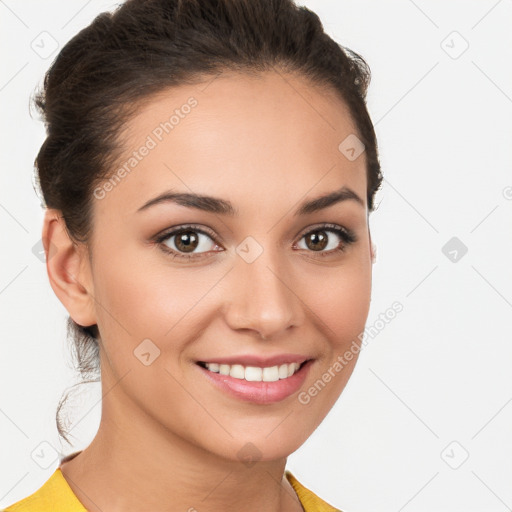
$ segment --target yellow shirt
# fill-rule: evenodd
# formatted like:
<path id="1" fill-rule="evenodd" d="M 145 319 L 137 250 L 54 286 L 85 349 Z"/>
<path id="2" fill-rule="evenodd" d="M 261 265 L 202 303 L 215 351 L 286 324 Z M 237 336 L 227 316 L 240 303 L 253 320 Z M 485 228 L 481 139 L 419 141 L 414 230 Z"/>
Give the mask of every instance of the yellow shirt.
<path id="1" fill-rule="evenodd" d="M 68 484 L 59 468 L 57 468 L 50 478 L 36 491 L 32 494 L 0 511 L 1 512 L 88 512 L 78 499 Z M 285 470 L 286 477 L 296 492 L 305 512 L 341 512 L 340 510 L 333 507 L 321 499 L 308 489 L 298 482 L 289 470 Z"/>

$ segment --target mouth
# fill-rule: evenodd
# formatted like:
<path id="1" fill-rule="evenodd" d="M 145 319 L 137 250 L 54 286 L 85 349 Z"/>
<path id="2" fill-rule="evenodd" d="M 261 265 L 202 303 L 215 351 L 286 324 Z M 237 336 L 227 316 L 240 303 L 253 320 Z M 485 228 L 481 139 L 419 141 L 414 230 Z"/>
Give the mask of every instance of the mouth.
<path id="1" fill-rule="evenodd" d="M 254 366 L 238 364 L 217 363 L 198 361 L 197 364 L 210 372 L 231 377 L 235 379 L 243 380 L 251 382 L 275 382 L 279 380 L 290 378 L 300 370 L 310 359 L 306 359 L 300 363 L 296 362 L 283 363 L 279 365 L 267 366 Z"/>
<path id="2" fill-rule="evenodd" d="M 196 361 L 196 366 L 199 371 L 214 388 L 235 399 L 256 404 L 270 404 L 282 401 L 300 390 L 304 383 L 311 367 L 314 363 L 314 359 L 300 358 L 296 361 L 285 362 L 281 360 L 280 364 L 275 364 L 271 366 L 260 365 L 254 362 L 244 365 L 231 361 L 230 363 L 218 361 Z"/>

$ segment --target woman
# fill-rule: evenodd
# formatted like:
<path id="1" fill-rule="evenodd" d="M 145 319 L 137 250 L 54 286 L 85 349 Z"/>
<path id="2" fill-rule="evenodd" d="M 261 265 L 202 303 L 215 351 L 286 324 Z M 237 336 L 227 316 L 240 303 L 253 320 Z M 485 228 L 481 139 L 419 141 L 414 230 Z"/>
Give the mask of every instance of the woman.
<path id="1" fill-rule="evenodd" d="M 305 442 L 336 402 L 354 369 L 370 304 L 373 249 L 367 220 L 382 180 L 374 131 L 364 100 L 371 75 L 364 59 L 327 37 L 316 14 L 287 0 L 128 0 L 113 13 L 102 13 L 64 47 L 49 70 L 35 101 L 47 121 L 47 136 L 35 161 L 46 207 L 43 238 L 51 287 L 69 313 L 69 324 L 84 376 L 95 370 L 100 374 L 103 392 L 101 424 L 89 447 L 64 458 L 49 480 L 32 495 L 6 508 L 7 512 L 52 510 L 108 512 L 234 510 L 276 512 L 337 510 L 300 483 L 286 467 L 287 457 Z"/>

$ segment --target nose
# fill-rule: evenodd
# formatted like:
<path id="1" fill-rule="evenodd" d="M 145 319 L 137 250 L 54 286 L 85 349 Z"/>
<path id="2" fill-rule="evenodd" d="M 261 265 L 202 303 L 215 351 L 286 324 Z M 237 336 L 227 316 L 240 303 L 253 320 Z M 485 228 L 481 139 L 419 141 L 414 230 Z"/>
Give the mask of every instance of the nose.
<path id="1" fill-rule="evenodd" d="M 256 260 L 250 263 L 237 256 L 235 267 L 230 274 L 229 290 L 225 315 L 226 321 L 231 328 L 238 331 L 243 330 L 254 331 L 263 339 L 274 339 L 293 327 L 301 326 L 305 317 L 304 310 L 304 298 L 300 296 L 296 280 L 293 279 L 293 269 L 269 250 L 265 250 Z"/>

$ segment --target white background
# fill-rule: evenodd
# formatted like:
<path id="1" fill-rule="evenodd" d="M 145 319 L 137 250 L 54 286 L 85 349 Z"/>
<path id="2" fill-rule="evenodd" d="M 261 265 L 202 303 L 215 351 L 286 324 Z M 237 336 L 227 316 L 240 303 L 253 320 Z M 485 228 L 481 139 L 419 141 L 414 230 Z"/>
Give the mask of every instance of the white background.
<path id="1" fill-rule="evenodd" d="M 318 13 L 328 33 L 340 43 L 358 52 L 368 61 L 373 74 L 367 103 L 376 128 L 385 182 L 377 197 L 378 208 L 369 218 L 377 248 L 369 326 L 397 300 L 405 309 L 366 344 L 349 384 L 326 419 L 305 444 L 289 458 L 288 467 L 300 481 L 325 500 L 347 512 L 506 511 L 512 507 L 512 240 L 512 0 L 467 0 L 436 2 L 397 0 L 314 0 L 299 2 Z M 97 429 L 100 410 L 98 385 L 90 385 L 90 393 L 74 398 L 75 411 L 65 411 L 76 424 L 74 448 L 60 444 L 55 424 L 55 408 L 64 389 L 76 381 L 66 346 L 65 325 L 66 312 L 49 285 L 45 265 L 31 252 L 41 237 L 43 211 L 33 187 L 33 161 L 44 138 L 43 123 L 29 116 L 29 97 L 56 54 L 42 59 L 30 45 L 46 30 L 61 47 L 99 13 L 117 5 L 107 1 L 4 1 L 0 1 L 1 103 L 0 224 L 2 245 L 0 273 L 1 348 L 0 359 L 0 507 L 13 503 L 40 487 L 55 470 L 57 462 L 43 470 L 32 456 L 47 442 L 65 454 L 86 447 Z M 453 262 L 441 249 L 453 236 L 468 249 Z"/>

